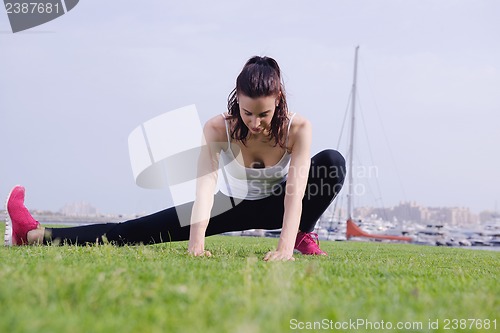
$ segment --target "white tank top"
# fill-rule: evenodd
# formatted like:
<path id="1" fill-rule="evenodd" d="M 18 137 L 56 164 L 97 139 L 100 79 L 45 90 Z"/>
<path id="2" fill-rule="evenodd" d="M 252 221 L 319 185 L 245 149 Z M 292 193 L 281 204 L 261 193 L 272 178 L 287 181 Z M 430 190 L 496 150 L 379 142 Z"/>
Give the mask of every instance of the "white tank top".
<path id="1" fill-rule="evenodd" d="M 236 159 L 230 145 L 231 141 L 228 123 L 224 114 L 222 114 L 225 120 L 228 143 L 228 148 L 220 152 L 220 171 L 218 179 L 219 187 L 220 191 L 227 196 L 233 197 L 238 199 L 255 200 L 262 199 L 271 195 L 275 187 L 286 180 L 289 168 L 291 158 L 291 154 L 286 150 L 284 154 L 278 163 L 272 166 L 263 168 L 248 168 L 240 164 Z M 288 135 L 292 121 L 296 113 L 294 113 L 289 120 L 285 146 L 288 146 Z"/>

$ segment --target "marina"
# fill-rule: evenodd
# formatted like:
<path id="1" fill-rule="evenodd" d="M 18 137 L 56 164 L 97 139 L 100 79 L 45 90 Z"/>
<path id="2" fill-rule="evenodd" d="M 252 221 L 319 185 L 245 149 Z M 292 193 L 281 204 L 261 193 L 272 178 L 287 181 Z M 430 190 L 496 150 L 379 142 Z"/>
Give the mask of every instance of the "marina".
<path id="1" fill-rule="evenodd" d="M 372 234 L 378 234 L 411 237 L 411 244 L 438 246 L 465 247 L 481 249 L 485 248 L 500 251 L 500 223 L 497 221 L 471 226 L 456 226 L 410 223 L 412 222 L 398 223 L 399 224 L 378 220 L 374 221 L 366 220 L 358 220 L 358 225 L 364 230 Z M 336 223 L 320 223 L 317 232 L 320 240 L 346 240 L 346 223 L 341 221 Z M 350 240 L 361 240 L 355 237 Z M 383 240 L 374 240 L 377 241 L 385 241 Z"/>

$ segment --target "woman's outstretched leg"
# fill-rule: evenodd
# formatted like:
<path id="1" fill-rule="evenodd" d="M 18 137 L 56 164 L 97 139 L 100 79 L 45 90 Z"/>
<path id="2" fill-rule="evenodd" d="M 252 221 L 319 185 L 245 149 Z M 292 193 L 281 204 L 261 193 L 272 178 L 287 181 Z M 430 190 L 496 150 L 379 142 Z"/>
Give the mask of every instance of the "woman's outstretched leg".
<path id="1" fill-rule="evenodd" d="M 16 196 L 10 195 L 9 200 L 8 211 L 13 221 L 9 225 L 14 226 L 14 235 L 18 235 L 15 241 L 5 245 L 48 244 L 71 245 L 102 244 L 106 242 L 116 245 L 127 245 L 150 244 L 173 241 L 184 241 L 189 239 L 190 229 L 189 223 L 193 202 L 170 208 L 139 218 L 119 223 L 108 223 L 62 228 L 44 228 L 32 217 L 24 205 L 24 187 L 16 186 L 11 193 L 17 193 Z M 241 231 L 254 228 L 275 229 L 281 227 L 282 213 L 279 209 L 267 214 L 265 218 L 258 218 L 254 214 L 264 207 L 268 207 L 267 202 L 249 201 L 244 200 L 238 205 L 234 207 L 230 206 L 231 199 L 219 192 L 215 195 L 213 212 L 220 212 L 211 218 L 206 234 L 208 236 L 219 234 L 230 231 Z M 282 198 L 274 197 L 273 201 L 277 200 L 276 206 L 282 205 Z M 183 217 L 182 222 L 179 217 Z"/>
<path id="2" fill-rule="evenodd" d="M 120 223 L 109 223 L 63 228 L 44 228 L 33 218 L 24 204 L 25 190 L 23 186 L 15 186 L 8 197 L 7 204 L 8 218 L 6 224 L 5 245 L 50 244 L 72 244 L 76 245 L 95 244 L 101 244 L 107 241 L 117 245 L 151 244 L 168 241 L 187 240 L 189 236 L 189 226 L 183 228 L 179 222 L 177 212 L 190 212 L 192 207 L 191 203 L 168 209 L 140 218 Z"/>
<path id="3" fill-rule="evenodd" d="M 59 244 L 73 244 L 77 245 L 94 244 L 102 244 L 106 242 L 120 246 L 127 245 L 152 244 L 164 242 L 188 240 L 189 234 L 189 226 L 182 227 L 179 221 L 177 214 L 179 210 L 192 210 L 192 202 L 181 206 L 169 208 L 143 217 L 119 223 L 112 223 L 98 224 L 66 228 L 46 228 L 44 238 L 44 244 L 56 243 Z"/>

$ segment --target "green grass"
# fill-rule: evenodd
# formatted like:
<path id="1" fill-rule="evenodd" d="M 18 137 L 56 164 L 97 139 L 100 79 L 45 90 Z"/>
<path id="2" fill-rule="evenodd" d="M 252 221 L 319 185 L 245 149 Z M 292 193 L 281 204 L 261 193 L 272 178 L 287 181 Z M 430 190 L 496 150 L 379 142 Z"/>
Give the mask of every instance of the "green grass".
<path id="1" fill-rule="evenodd" d="M 369 242 L 322 242 L 322 248 L 329 253 L 328 257 L 297 256 L 298 261 L 265 263 L 261 259 L 266 252 L 275 247 L 276 239 L 230 237 L 218 236 L 207 238 L 207 247 L 214 255 L 210 258 L 196 258 L 186 255 L 187 242 L 120 248 L 108 245 L 91 247 L 0 247 L 0 332 L 258 332 L 292 332 L 291 323 L 321 321 L 346 322 L 364 319 L 376 323 L 421 322 L 423 328 L 404 331 L 441 332 L 496 332 L 491 326 L 489 330 L 481 329 L 445 330 L 445 319 L 496 319 L 497 331 L 500 331 L 500 253 L 496 252 Z M 357 332 L 374 331 L 362 326 L 354 328 L 345 331 Z M 437 330 L 429 329 L 429 320 L 440 322 Z M 333 328 L 319 331 L 338 331 Z"/>

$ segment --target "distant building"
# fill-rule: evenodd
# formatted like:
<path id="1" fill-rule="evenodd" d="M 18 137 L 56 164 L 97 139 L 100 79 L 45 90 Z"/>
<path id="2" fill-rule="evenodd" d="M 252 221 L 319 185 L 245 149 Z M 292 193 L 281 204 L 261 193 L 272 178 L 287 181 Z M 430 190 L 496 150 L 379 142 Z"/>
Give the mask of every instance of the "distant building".
<path id="1" fill-rule="evenodd" d="M 89 203 L 82 201 L 83 202 L 78 202 L 70 203 L 66 204 L 62 209 L 61 207 L 60 213 L 67 216 L 96 216 L 97 214 L 97 209 L 89 204 Z"/>
<path id="2" fill-rule="evenodd" d="M 482 211 L 479 216 L 479 219 L 481 223 L 494 222 L 500 221 L 500 213 L 493 211 Z"/>
<path id="3" fill-rule="evenodd" d="M 419 206 L 414 202 L 403 202 L 396 206 L 392 209 L 393 213 L 394 220 L 401 221 L 409 221 L 419 223 L 421 223 L 423 219 L 423 215 L 425 208 Z"/>
<path id="4" fill-rule="evenodd" d="M 354 210 L 354 217 L 361 219 L 380 219 L 393 222 L 407 222 L 427 224 L 437 224 L 458 225 L 475 224 L 479 222 L 479 216 L 470 212 L 469 208 L 463 207 L 423 207 L 414 202 L 402 202 L 398 205 L 390 208 L 381 208 L 359 207 Z"/>
<path id="5" fill-rule="evenodd" d="M 433 223 L 453 225 L 460 225 L 473 224 L 478 223 L 478 216 L 470 212 L 469 208 L 463 207 L 431 207 L 427 208 L 427 212 L 426 221 Z"/>

